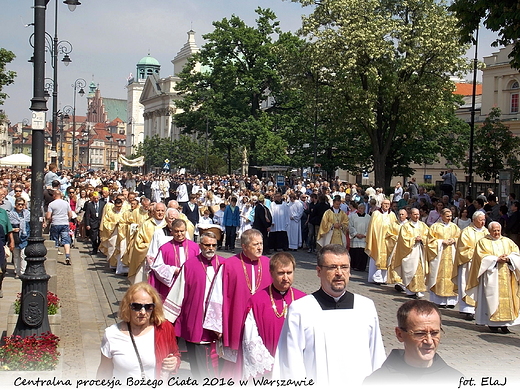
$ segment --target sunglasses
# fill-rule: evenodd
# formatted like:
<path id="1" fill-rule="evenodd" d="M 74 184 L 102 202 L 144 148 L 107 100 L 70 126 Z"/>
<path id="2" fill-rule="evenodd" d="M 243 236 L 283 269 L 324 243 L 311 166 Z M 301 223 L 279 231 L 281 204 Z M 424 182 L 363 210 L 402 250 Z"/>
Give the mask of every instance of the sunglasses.
<path id="1" fill-rule="evenodd" d="M 22 203 L 16 203 L 16 206 L 20 205 L 23 206 L 26 204 Z"/>
<path id="2" fill-rule="evenodd" d="M 130 306 L 131 310 L 138 312 L 142 310 L 142 308 L 144 308 L 146 312 L 151 311 L 155 308 L 155 304 L 153 303 L 145 304 L 135 303 L 131 303 Z"/>

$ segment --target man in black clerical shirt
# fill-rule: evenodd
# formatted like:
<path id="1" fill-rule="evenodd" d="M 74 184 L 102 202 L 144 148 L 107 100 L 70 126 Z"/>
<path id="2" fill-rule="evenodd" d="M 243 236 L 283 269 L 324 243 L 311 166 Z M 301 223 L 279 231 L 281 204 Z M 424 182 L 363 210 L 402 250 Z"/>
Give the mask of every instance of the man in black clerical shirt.
<path id="1" fill-rule="evenodd" d="M 397 316 L 398 325 L 395 329 L 397 339 L 404 344 L 404 350 L 394 349 L 380 368 L 365 379 L 364 385 L 399 385 L 424 383 L 431 384 L 443 383 L 456 386 L 463 375 L 458 371 L 447 365 L 444 361 L 436 352 L 443 332 L 440 311 L 434 303 L 422 300 L 412 300 L 405 303 L 398 309 Z"/>

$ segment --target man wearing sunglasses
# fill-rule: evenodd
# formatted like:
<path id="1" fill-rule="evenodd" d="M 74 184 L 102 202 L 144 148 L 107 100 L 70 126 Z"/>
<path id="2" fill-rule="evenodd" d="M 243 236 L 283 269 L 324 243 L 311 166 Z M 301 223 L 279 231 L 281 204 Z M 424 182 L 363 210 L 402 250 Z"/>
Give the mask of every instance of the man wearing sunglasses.
<path id="1" fill-rule="evenodd" d="M 218 377 L 218 365 L 213 363 L 211 356 L 215 349 L 216 334 L 209 330 L 203 329 L 204 314 L 206 310 L 206 304 L 211 285 L 220 265 L 226 260 L 216 254 L 217 238 L 213 232 L 204 232 L 200 238 L 200 254 L 188 258 L 182 267 L 164 303 L 165 317 L 175 324 L 176 334 L 186 340 L 188 359 L 190 363 L 191 375 L 196 379 Z"/>
<path id="2" fill-rule="evenodd" d="M 398 349 L 393 349 L 380 369 L 376 371 L 364 381 L 364 385 L 401 385 L 422 383 L 431 384 L 445 383 L 456 386 L 463 375 L 455 369 L 447 365 L 441 357 L 436 353 L 443 332 L 440 311 L 434 303 L 423 300 L 413 300 L 405 303 L 398 309 L 397 316 L 398 325 L 395 329 L 397 339 L 404 344 L 404 350 Z"/>

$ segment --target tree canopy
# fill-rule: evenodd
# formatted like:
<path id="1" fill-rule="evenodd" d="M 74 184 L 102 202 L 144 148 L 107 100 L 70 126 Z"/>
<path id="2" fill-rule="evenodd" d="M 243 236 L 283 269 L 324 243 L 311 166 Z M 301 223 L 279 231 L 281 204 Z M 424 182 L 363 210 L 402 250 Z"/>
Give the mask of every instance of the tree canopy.
<path id="1" fill-rule="evenodd" d="M 415 0 L 400 1 L 386 0 L 322 0 L 316 3 L 312 0 L 292 0 L 307 5 L 315 5 L 314 11 L 303 19 L 301 33 L 309 42 L 309 73 L 313 75 L 321 91 L 319 107 L 320 123 L 334 139 L 353 143 L 341 146 L 348 156 L 348 165 L 356 165 L 364 170 L 374 170 L 376 186 L 387 187 L 392 175 L 409 173 L 410 162 L 422 163 L 432 159 L 432 153 L 424 153 L 446 133 L 439 133 L 453 119 L 454 109 L 452 93 L 454 86 L 449 77 L 469 68 L 463 57 L 466 49 L 459 41 L 455 17 L 448 12 L 445 4 L 432 0 L 421 1 Z M 366 146 L 370 150 L 369 156 L 363 151 Z M 330 154 L 338 153 L 331 146 Z"/>
<path id="2" fill-rule="evenodd" d="M 6 65 L 14 60 L 15 56 L 14 53 L 4 48 L 0 48 L 0 107 L 8 96 L 4 91 L 3 93 L 3 87 L 9 85 L 13 83 L 16 76 L 16 72 L 8 70 L 7 69 Z M 0 120 L 4 119 L 0 115 Z"/>
<path id="3" fill-rule="evenodd" d="M 176 123 L 184 128 L 184 132 L 204 134 L 207 125 L 209 128 L 209 135 L 215 146 L 223 150 L 230 149 L 236 154 L 242 154 L 242 148 L 246 147 L 252 164 L 277 163 L 285 163 L 287 143 L 274 128 L 273 112 L 279 87 L 277 46 L 289 35 L 280 32 L 275 14 L 271 10 L 258 8 L 256 26 L 249 26 L 235 15 L 213 23 L 215 30 L 203 36 L 207 42 L 198 54 L 193 57 L 180 75 L 182 80 L 177 87 L 184 99 L 177 105 L 184 110 L 175 116 Z M 201 65 L 201 72 L 193 72 L 198 61 Z"/>
<path id="4" fill-rule="evenodd" d="M 520 179 L 519 169 L 520 167 L 520 161 L 518 157 L 520 150 L 520 138 L 516 137 L 506 125 L 504 125 L 500 119 L 501 114 L 500 109 L 495 107 L 491 111 L 485 120 L 483 125 L 476 130 L 475 135 L 474 160 L 475 173 L 487 180 L 497 180 L 499 175 L 499 171 L 508 168 L 513 169 L 515 173 L 515 180 Z"/>
<path id="5" fill-rule="evenodd" d="M 460 28 L 460 36 L 463 42 L 472 42 L 474 33 L 479 27 L 481 22 L 491 31 L 498 32 L 499 38 L 493 42 L 493 46 L 514 44 L 513 49 L 509 56 L 512 68 L 520 69 L 520 9 L 518 0 L 455 0 L 449 8 L 455 13 L 459 20 L 458 25 Z"/>

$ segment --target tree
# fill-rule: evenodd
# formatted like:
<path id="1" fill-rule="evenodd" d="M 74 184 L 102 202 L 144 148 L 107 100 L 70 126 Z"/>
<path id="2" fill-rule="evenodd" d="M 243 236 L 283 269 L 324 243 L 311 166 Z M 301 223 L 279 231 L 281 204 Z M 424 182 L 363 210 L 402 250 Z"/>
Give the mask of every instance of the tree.
<path id="1" fill-rule="evenodd" d="M 249 155 L 251 164 L 279 164 L 287 161 L 286 152 L 288 144 L 275 128 L 275 116 L 279 107 L 277 96 L 280 90 L 280 82 L 277 69 L 279 62 L 277 47 L 292 39 L 291 35 L 280 31 L 274 14 L 271 10 L 258 8 L 256 12 L 258 16 L 255 27 L 248 26 L 235 15 L 213 23 L 215 30 L 203 36 L 207 42 L 198 54 L 194 55 L 179 76 L 183 80 L 176 86 L 184 99 L 177 104 L 184 111 L 175 116 L 176 124 L 181 127 L 188 133 L 196 133 L 203 137 L 208 126 L 209 136 L 216 148 L 234 154 L 227 159 L 234 159 L 241 155 L 245 146 Z M 195 71 L 198 62 L 201 66 L 201 72 Z"/>
<path id="2" fill-rule="evenodd" d="M 7 70 L 6 65 L 14 60 L 15 56 L 14 53 L 4 48 L 0 48 L 0 106 L 2 106 L 5 100 L 9 96 L 4 92 L 2 92 L 4 86 L 9 85 L 13 83 L 16 76 L 16 72 Z M 3 120 L 3 114 L 0 114 L 0 120 Z"/>
<path id="3" fill-rule="evenodd" d="M 435 138 L 436 131 L 447 123 L 445 112 L 453 110 L 452 93 L 454 86 L 448 76 L 470 68 L 463 56 L 466 49 L 458 40 L 456 19 L 448 13 L 445 5 L 433 0 L 420 1 L 368 0 L 321 0 L 310 15 L 303 18 L 302 35 L 308 38 L 313 66 L 312 73 L 320 75 L 320 79 L 333 87 L 327 88 L 320 104 L 321 117 L 327 119 L 328 133 L 347 142 L 352 138 L 358 142 L 354 151 L 349 147 L 343 148 L 350 154 L 349 159 L 365 158 L 364 166 L 375 171 L 375 185 L 387 188 L 396 167 L 407 168 L 410 162 L 424 161 L 424 151 L 417 148 L 426 139 L 423 134 L 432 134 Z M 371 153 L 369 157 L 358 151 L 368 143 Z M 294 0 L 306 5 L 315 5 L 314 0 Z"/>
<path id="4" fill-rule="evenodd" d="M 455 13 L 459 20 L 458 25 L 460 28 L 460 36 L 463 42 L 473 42 L 473 34 L 479 27 L 482 20 L 485 27 L 494 32 L 498 32 L 499 36 L 492 44 L 493 46 L 514 44 L 513 49 L 509 55 L 511 66 L 520 70 L 520 12 L 518 0 L 455 0 L 449 9 Z"/>
<path id="5" fill-rule="evenodd" d="M 516 137 L 506 125 L 504 125 L 500 119 L 501 114 L 500 109 L 495 107 L 491 111 L 485 120 L 483 125 L 475 131 L 475 136 L 474 159 L 475 173 L 479 175 L 486 180 L 498 180 L 499 171 L 508 167 L 513 169 L 515 173 L 515 179 L 520 178 L 519 172 L 520 162 L 517 155 L 520 151 L 520 138 Z"/>

